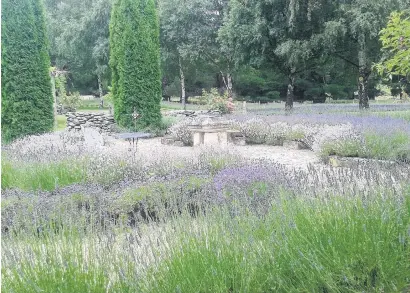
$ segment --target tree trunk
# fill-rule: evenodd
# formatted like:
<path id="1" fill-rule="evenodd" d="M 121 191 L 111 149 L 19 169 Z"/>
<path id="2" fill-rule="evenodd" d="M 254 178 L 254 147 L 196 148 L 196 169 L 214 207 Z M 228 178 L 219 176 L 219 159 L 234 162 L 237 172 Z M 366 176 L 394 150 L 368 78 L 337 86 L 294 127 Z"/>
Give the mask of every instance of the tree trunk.
<path id="1" fill-rule="evenodd" d="M 53 104 L 54 122 L 54 126 L 57 127 L 57 102 L 56 93 L 55 78 L 55 74 L 53 71 L 51 74 L 51 75 L 52 95 L 53 93 Z"/>
<path id="2" fill-rule="evenodd" d="M 228 99 L 231 98 L 233 98 L 232 83 L 232 77 L 230 73 L 228 71 L 227 76 L 227 85 Z"/>
<path id="3" fill-rule="evenodd" d="M 359 100 L 359 109 L 369 109 L 368 86 L 368 78 L 370 74 L 370 71 L 367 66 L 366 43 L 365 34 L 361 33 L 359 36 L 359 50 L 358 54 L 359 68 L 358 92 Z"/>
<path id="4" fill-rule="evenodd" d="M 181 99 L 182 101 L 183 109 L 186 110 L 186 101 L 185 84 L 185 80 L 184 73 L 182 67 L 181 57 L 179 57 L 179 66 L 180 74 L 181 92 Z"/>
<path id="5" fill-rule="evenodd" d="M 369 107 L 368 87 L 368 82 L 369 72 L 370 71 L 365 68 L 360 68 L 359 71 L 358 91 L 359 101 L 359 108 L 362 109 L 368 109 Z"/>
<path id="6" fill-rule="evenodd" d="M 229 71 L 229 67 L 228 66 L 228 71 L 225 77 L 222 71 L 220 71 L 220 75 L 221 75 L 224 86 L 225 87 L 228 94 L 228 99 L 231 98 L 233 98 L 232 83 L 232 77 Z"/>
<path id="7" fill-rule="evenodd" d="M 287 89 L 287 93 L 285 106 L 285 110 L 288 112 L 290 112 L 291 111 L 293 107 L 294 93 L 294 87 L 295 77 L 293 73 L 292 72 L 289 76 L 289 81 Z"/>
<path id="8" fill-rule="evenodd" d="M 102 85 L 101 74 L 99 74 L 97 75 L 98 83 L 99 96 L 101 103 L 102 108 L 104 104 L 102 103 L 104 103 L 103 98 L 103 92 Z"/>

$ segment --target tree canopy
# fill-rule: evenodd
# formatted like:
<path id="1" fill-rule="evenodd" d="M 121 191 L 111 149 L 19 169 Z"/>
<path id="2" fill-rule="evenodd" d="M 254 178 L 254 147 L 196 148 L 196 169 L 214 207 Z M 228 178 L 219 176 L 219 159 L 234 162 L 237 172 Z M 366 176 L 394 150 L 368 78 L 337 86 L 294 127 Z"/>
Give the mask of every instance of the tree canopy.
<path id="1" fill-rule="evenodd" d="M 410 5 L 409 0 L 347 0 L 341 1 L 315 0 L 156 0 L 160 23 L 160 45 L 162 88 L 164 96 L 181 96 L 184 87 L 187 96 L 198 95 L 205 89 L 216 87 L 222 91 L 230 88 L 238 100 L 261 101 L 286 100 L 286 108 L 291 109 L 294 100 L 311 100 L 322 103 L 328 96 L 334 99 L 352 99 L 357 90 L 361 108 L 368 108 L 368 99 L 374 98 L 379 77 L 373 73 L 373 64 L 393 59 L 395 54 L 379 37 L 379 32 L 386 27 L 390 13 L 394 11 L 402 11 Z M 69 86 L 84 93 L 96 93 L 101 88 L 106 91 L 111 80 L 108 59 L 109 22 L 113 0 L 46 0 L 51 59 L 53 64 L 70 72 L 68 79 Z M 403 13 L 400 21 L 405 23 L 407 16 Z M 407 52 L 401 50 L 398 58 Z"/>
<path id="2" fill-rule="evenodd" d="M 91 0 L 87 1 L 77 0 L 45 0 L 46 8 L 48 34 L 50 41 L 50 54 L 53 65 L 61 69 L 69 70 L 69 87 L 84 93 L 97 93 L 99 85 L 106 90 L 109 83 L 109 68 L 108 64 L 109 54 L 109 47 L 108 43 L 109 33 L 109 24 L 112 2 L 112 0 Z"/>
<path id="3" fill-rule="evenodd" d="M 391 13 L 388 24 L 387 24 L 386 28 L 382 29 L 380 33 L 380 39 L 382 43 L 383 49 L 387 54 L 386 58 L 382 61 L 381 70 L 385 69 L 387 71 L 393 74 L 406 76 L 410 76 L 410 10 L 406 10 L 404 11 L 396 11 Z"/>

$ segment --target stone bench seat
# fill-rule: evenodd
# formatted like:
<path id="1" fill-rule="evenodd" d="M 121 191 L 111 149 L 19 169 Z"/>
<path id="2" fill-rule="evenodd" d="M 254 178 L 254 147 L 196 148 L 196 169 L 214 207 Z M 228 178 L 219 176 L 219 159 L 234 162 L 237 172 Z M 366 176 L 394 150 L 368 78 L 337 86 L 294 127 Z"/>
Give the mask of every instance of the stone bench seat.
<path id="1" fill-rule="evenodd" d="M 229 130 L 225 129 L 206 129 L 200 128 L 202 129 L 192 129 L 193 132 L 206 133 L 225 132 L 230 132 Z"/>
<path id="2" fill-rule="evenodd" d="M 222 128 L 200 128 L 196 129 L 192 129 L 193 135 L 193 146 L 204 145 L 225 145 L 232 142 L 235 142 L 237 137 L 242 137 L 243 135 L 239 131 Z"/>
<path id="3" fill-rule="evenodd" d="M 235 141 L 237 135 L 241 133 L 236 130 L 231 128 L 231 126 L 229 122 L 218 117 L 203 117 L 201 121 L 190 125 L 188 129 L 192 132 L 193 138 L 193 146 L 204 145 L 214 145 L 225 146 L 234 141 Z"/>

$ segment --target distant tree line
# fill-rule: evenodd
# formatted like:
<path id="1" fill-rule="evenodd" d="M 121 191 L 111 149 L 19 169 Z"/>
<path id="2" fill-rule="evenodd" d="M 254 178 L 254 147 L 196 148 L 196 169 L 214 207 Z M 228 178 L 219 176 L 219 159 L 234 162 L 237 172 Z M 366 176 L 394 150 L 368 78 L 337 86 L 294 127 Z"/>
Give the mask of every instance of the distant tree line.
<path id="1" fill-rule="evenodd" d="M 179 96 L 182 101 L 191 96 L 200 95 L 202 90 L 214 87 L 231 92 L 237 99 L 266 102 L 283 99 L 287 101 L 287 107 L 291 108 L 294 100 L 311 100 L 322 103 L 328 95 L 334 99 L 350 99 L 356 91 L 360 100 L 360 107 L 368 107 L 367 97 L 373 98 L 377 92 L 375 88 L 380 79 L 373 69 L 373 65 L 381 60 L 384 55 L 378 33 L 386 26 L 390 12 L 403 10 L 409 6 L 409 0 L 347 0 L 343 1 L 313 0 L 156 0 L 160 22 L 162 88 L 164 97 Z M 71 72 L 69 85 L 85 93 L 99 93 L 99 88 L 106 92 L 111 79 L 108 63 L 109 18 L 113 0 L 46 0 L 51 59 L 58 66 L 66 68 Z"/>

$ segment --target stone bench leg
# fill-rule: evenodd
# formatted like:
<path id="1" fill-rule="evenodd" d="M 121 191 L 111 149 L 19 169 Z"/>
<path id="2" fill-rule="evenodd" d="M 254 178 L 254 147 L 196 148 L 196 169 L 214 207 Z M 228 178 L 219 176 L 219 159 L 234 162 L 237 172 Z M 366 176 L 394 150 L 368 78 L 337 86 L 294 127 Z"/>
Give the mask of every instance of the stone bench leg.
<path id="1" fill-rule="evenodd" d="M 219 133 L 218 134 L 218 138 L 219 142 L 221 145 L 225 145 L 228 144 L 228 133 L 226 132 L 221 132 Z"/>
<path id="2" fill-rule="evenodd" d="M 203 144 L 204 144 L 204 133 L 200 132 L 196 132 L 194 133 L 193 142 L 193 146 L 197 146 Z"/>

